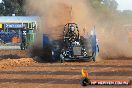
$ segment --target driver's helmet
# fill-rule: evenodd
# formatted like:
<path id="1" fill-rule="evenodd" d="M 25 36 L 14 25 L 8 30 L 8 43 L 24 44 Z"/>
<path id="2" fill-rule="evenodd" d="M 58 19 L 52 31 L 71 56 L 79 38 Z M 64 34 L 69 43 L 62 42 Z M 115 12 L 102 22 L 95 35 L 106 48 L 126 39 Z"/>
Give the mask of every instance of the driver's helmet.
<path id="1" fill-rule="evenodd" d="M 75 27 L 74 26 L 70 26 L 70 31 L 73 32 L 75 31 Z"/>

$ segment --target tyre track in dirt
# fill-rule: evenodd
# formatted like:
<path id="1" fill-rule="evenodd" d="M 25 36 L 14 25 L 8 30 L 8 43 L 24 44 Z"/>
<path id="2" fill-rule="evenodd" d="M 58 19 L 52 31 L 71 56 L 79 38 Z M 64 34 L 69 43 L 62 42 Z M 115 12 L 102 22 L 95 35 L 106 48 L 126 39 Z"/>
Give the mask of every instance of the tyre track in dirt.
<path id="1" fill-rule="evenodd" d="M 12 68 L 4 69 L 0 70 L 0 88 L 40 88 L 62 88 L 62 87 L 67 88 L 67 87 L 72 88 L 82 88 L 81 84 L 80 86 L 81 74 L 81 69 L 83 68 L 89 72 L 89 78 L 92 79 L 127 79 L 132 80 L 132 64 L 132 60 L 103 60 L 105 61 L 91 62 L 66 62 L 62 64 L 60 63 L 37 63 L 26 66 L 20 65 Z M 128 88 L 132 88 L 132 86 L 130 85 L 128 86 L 90 86 L 90 88 Z"/>

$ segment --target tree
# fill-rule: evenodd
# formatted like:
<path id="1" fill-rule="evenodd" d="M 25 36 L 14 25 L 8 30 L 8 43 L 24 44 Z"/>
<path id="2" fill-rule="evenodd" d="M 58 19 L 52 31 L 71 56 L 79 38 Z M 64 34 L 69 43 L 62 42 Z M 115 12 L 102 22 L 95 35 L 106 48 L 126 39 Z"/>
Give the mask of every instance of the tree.
<path id="1" fill-rule="evenodd" d="M 101 2 L 103 2 L 105 6 L 112 10 L 117 10 L 118 3 L 114 0 L 104 0 Z"/>
<path id="2" fill-rule="evenodd" d="M 109 13 L 114 12 L 117 10 L 118 3 L 114 0 L 89 0 L 89 1 L 91 5 L 96 11 L 100 13 L 109 12 Z"/>
<path id="3" fill-rule="evenodd" d="M 4 7 L 3 3 L 0 3 L 0 14 L 1 16 L 4 15 Z"/>
<path id="4" fill-rule="evenodd" d="M 18 15 L 16 16 L 25 15 L 25 12 L 23 8 L 24 2 L 24 0 L 3 0 L 3 1 L 0 5 L 0 9 L 2 9 L 0 15 L 9 16 L 11 16 L 13 14 Z"/>

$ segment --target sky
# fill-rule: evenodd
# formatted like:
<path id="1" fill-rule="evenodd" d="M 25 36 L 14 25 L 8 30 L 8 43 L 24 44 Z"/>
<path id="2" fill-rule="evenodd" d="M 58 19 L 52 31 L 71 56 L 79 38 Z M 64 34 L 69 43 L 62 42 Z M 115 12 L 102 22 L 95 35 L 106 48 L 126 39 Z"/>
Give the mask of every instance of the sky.
<path id="1" fill-rule="evenodd" d="M 132 0 L 115 0 L 117 1 L 119 5 L 118 6 L 118 10 L 132 10 Z"/>
<path id="2" fill-rule="evenodd" d="M 118 3 L 118 10 L 132 10 L 132 0 L 116 0 Z M 0 0 L 1 3 L 2 0 Z"/>

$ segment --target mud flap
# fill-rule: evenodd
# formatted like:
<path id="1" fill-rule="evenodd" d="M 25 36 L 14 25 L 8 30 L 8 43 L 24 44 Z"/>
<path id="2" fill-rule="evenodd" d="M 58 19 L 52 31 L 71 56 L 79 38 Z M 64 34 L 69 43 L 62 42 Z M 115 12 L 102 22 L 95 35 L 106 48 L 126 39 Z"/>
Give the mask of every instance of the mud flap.
<path id="1" fill-rule="evenodd" d="M 96 32 L 95 27 L 91 30 L 90 37 L 92 49 L 93 54 L 92 55 L 93 61 L 97 60 L 96 59 L 96 55 L 98 54 L 99 48 L 96 37 Z"/>
<path id="2" fill-rule="evenodd" d="M 60 54 L 60 62 L 63 63 L 64 62 L 64 58 L 63 54 Z"/>

